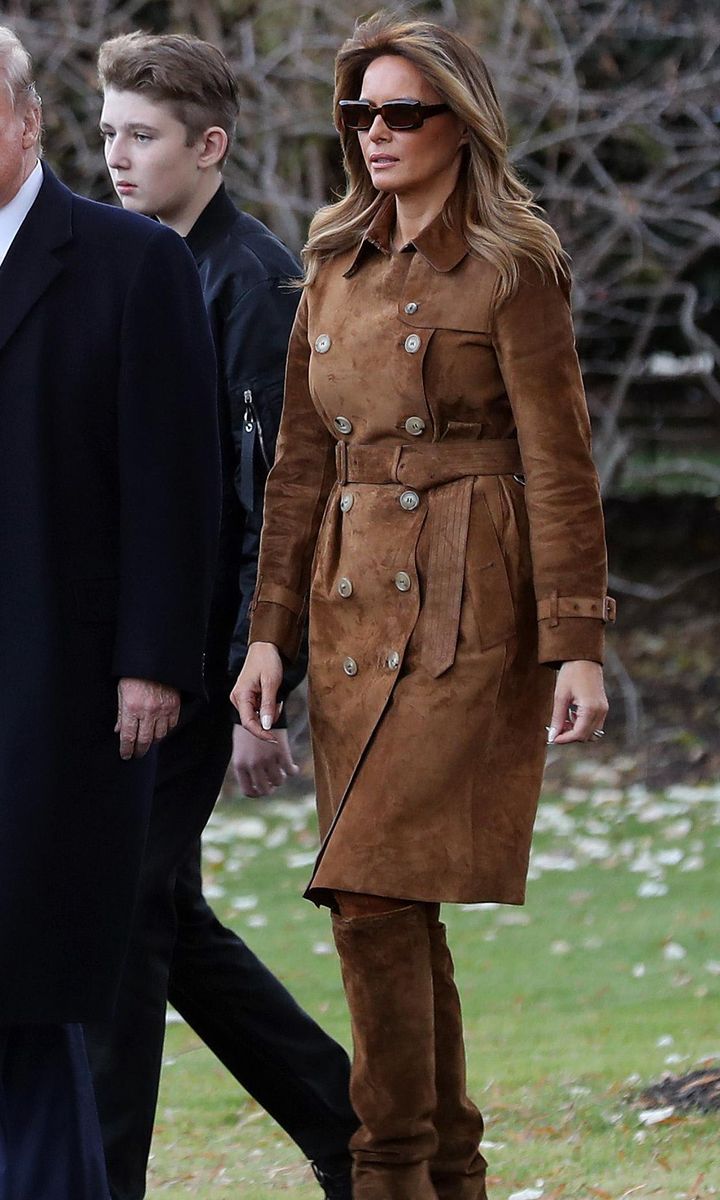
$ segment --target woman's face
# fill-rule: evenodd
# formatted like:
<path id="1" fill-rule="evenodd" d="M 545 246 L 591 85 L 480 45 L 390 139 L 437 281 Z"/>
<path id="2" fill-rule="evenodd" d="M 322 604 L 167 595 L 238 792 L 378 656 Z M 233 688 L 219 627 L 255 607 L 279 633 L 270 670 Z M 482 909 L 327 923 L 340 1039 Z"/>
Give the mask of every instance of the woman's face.
<path id="1" fill-rule="evenodd" d="M 379 113 L 369 130 L 357 132 L 366 166 L 375 189 L 401 196 L 430 194 L 443 189 L 447 197 L 454 188 L 461 160 L 461 147 L 466 139 L 464 128 L 456 115 L 449 111 L 427 118 L 420 129 L 401 131 L 389 130 Z M 360 99 L 369 101 L 374 107 L 391 100 L 410 99 L 427 104 L 441 104 L 442 99 L 414 64 L 400 56 L 386 55 L 373 60 L 364 73 Z"/>

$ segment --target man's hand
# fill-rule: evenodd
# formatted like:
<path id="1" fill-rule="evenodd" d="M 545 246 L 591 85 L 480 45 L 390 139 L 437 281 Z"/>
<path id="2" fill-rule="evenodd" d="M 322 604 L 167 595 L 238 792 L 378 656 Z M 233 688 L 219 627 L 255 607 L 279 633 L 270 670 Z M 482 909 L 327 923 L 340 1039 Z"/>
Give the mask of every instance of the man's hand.
<path id="1" fill-rule="evenodd" d="M 120 734 L 120 757 L 125 760 L 144 757 L 154 742 L 162 740 L 177 724 L 180 711 L 180 694 L 176 689 L 151 681 L 133 678 L 122 678 L 118 685 L 118 716 L 114 732 Z"/>
<path id="2" fill-rule="evenodd" d="M 235 777 L 244 795 L 249 797 L 268 796 L 282 784 L 288 776 L 298 774 L 299 768 L 293 761 L 287 730 L 278 728 L 274 732 L 275 742 L 262 741 L 241 726 L 235 726 L 233 733 L 233 750 L 232 763 Z"/>

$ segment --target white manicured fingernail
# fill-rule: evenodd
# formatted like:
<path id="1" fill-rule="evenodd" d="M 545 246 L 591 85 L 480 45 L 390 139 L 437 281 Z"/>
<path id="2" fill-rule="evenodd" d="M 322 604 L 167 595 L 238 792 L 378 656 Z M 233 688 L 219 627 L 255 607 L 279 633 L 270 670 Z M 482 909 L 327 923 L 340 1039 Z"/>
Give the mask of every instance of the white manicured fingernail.
<path id="1" fill-rule="evenodd" d="M 261 714 L 261 726 L 263 730 L 267 731 L 271 730 L 272 726 L 272 717 L 268 714 Z"/>
<path id="2" fill-rule="evenodd" d="M 551 726 L 547 730 L 547 743 L 551 744 L 555 741 L 558 731 L 556 727 Z"/>

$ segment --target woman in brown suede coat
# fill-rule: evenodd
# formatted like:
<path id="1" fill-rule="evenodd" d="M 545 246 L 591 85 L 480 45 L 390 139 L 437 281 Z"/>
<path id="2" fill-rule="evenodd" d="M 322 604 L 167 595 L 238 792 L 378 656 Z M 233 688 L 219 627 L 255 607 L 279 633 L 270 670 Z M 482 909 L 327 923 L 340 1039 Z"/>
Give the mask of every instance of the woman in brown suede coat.
<path id="1" fill-rule="evenodd" d="M 566 263 L 558 241 L 507 162 L 504 122 L 487 72 L 473 49 L 447 30 L 422 22 L 401 23 L 381 14 L 358 27 L 337 58 L 336 115 L 348 172 L 347 195 L 315 216 L 307 249 L 305 288 L 290 346 L 285 404 L 276 465 L 269 479 L 250 653 L 233 695 L 245 727 L 270 738 L 283 657 L 294 656 L 310 605 L 310 703 L 322 845 L 306 895 L 331 907 L 356 1046 L 351 1095 L 362 1124 L 352 1142 L 355 1197 L 361 1200 L 481 1200 L 485 1195 L 481 1116 L 466 1094 L 462 1022 L 439 902 L 521 902 L 547 739 L 560 743 L 600 736 L 607 709 L 602 680 L 603 631 L 614 605 L 606 596 L 606 557 L 597 481 L 589 449 L 589 423 L 574 344 Z"/>

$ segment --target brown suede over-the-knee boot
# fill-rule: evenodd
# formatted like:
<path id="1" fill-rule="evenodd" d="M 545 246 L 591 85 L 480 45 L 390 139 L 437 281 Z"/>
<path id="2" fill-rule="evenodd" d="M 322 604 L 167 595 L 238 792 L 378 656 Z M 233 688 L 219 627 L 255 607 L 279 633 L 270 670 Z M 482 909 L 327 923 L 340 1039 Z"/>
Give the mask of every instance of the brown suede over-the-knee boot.
<path id="1" fill-rule="evenodd" d="M 424 906 L 412 905 L 376 915 L 357 917 L 333 916 L 333 931 L 341 963 L 344 985 L 350 1011 L 354 1046 L 350 1096 L 362 1124 L 350 1142 L 353 1159 L 353 1193 L 355 1200 L 438 1200 L 429 1175 L 429 1163 L 438 1148 L 434 1124 L 435 1084 L 433 997 L 428 924 Z"/>
<path id="2" fill-rule="evenodd" d="M 430 941 L 434 1000 L 436 1106 L 434 1121 L 439 1140 L 438 1150 L 430 1168 L 431 1177 L 439 1200 L 487 1200 L 485 1186 L 486 1163 L 478 1149 L 484 1130 L 483 1119 L 478 1109 L 466 1095 L 466 1063 L 460 1002 L 454 979 L 453 961 L 446 940 L 446 927 L 439 920 L 439 905 L 426 908 Z"/>

